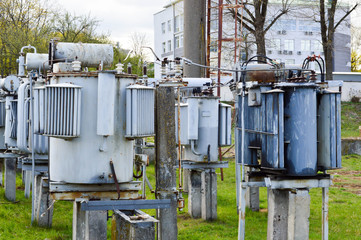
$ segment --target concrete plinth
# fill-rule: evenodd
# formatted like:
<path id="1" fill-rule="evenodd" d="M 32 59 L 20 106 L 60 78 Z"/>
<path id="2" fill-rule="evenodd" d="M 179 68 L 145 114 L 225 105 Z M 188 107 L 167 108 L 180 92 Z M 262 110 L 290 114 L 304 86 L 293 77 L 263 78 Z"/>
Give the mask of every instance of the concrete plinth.
<path id="1" fill-rule="evenodd" d="M 188 179 L 188 212 L 192 218 L 200 218 L 202 215 L 202 196 L 201 192 L 202 186 L 202 177 L 201 179 L 202 174 L 201 171 L 193 170 L 189 170 Z"/>
<path id="2" fill-rule="evenodd" d="M 48 178 L 39 176 L 37 176 L 35 181 L 34 183 L 36 187 L 36 191 L 35 189 L 36 194 L 35 199 L 36 201 L 34 205 L 36 206 L 35 209 L 35 219 L 40 227 L 51 227 L 52 223 L 53 211 L 53 201 L 50 197 L 49 193 Z"/>
<path id="3" fill-rule="evenodd" d="M 5 159 L 5 197 L 10 201 L 15 202 L 16 198 L 16 159 L 14 158 L 9 158 Z"/>
<path id="4" fill-rule="evenodd" d="M 73 229 L 72 238 L 74 240 L 98 240 L 107 239 L 107 211 L 81 211 L 81 205 L 80 201 L 75 200 L 73 207 L 73 226 L 72 231 Z"/>
<path id="5" fill-rule="evenodd" d="M 155 223 L 159 221 L 139 210 L 131 211 L 122 211 L 116 210 L 113 215 L 112 222 L 112 235 L 111 239 L 114 240 L 155 240 Z"/>
<path id="6" fill-rule="evenodd" d="M 201 210 L 202 219 L 207 220 L 215 220 L 217 217 L 217 174 L 216 174 L 214 169 L 210 169 L 212 170 L 208 170 L 202 171 L 201 176 L 201 201 L 202 205 Z"/>
<path id="7" fill-rule="evenodd" d="M 257 187 L 249 187 L 248 189 L 247 187 L 246 200 L 246 206 L 250 208 L 253 211 L 259 211 L 260 207 L 259 200 L 259 188 Z"/>
<path id="8" fill-rule="evenodd" d="M 31 187 L 32 181 L 32 172 L 30 171 L 23 171 L 23 178 L 25 185 L 25 187 L 24 192 L 25 198 L 29 198 L 30 196 Z"/>
<path id="9" fill-rule="evenodd" d="M 267 240 L 278 240 L 289 239 L 298 240 L 309 239 L 309 226 L 310 204 L 309 190 L 294 190 L 294 191 L 282 189 L 270 189 L 268 192 L 268 219 Z"/>
<path id="10" fill-rule="evenodd" d="M 249 187 L 247 188 L 246 197 L 246 207 L 250 208 L 253 211 L 259 211 L 260 207 L 259 196 L 259 188 L 257 187 Z M 245 172 L 254 171 L 254 169 L 249 167 L 245 167 Z M 247 173 L 246 175 L 246 180 L 248 183 L 249 179 L 249 177 Z"/>
<path id="11" fill-rule="evenodd" d="M 189 191 L 189 180 L 190 170 L 188 169 L 183 169 L 183 192 L 184 192 L 188 193 Z"/>

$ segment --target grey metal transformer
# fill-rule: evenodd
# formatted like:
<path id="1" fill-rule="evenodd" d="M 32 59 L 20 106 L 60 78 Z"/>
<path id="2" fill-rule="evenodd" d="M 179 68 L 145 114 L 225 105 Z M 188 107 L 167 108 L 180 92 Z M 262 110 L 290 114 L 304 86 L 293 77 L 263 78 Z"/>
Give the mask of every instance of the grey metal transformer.
<path id="1" fill-rule="evenodd" d="M 242 143 L 244 147 L 244 164 L 250 166 L 258 168 L 263 172 L 291 176 L 315 176 L 320 171 L 341 168 L 341 108 L 340 101 L 342 93 L 338 90 L 331 90 L 327 82 L 311 80 L 306 78 L 293 76 L 282 81 L 268 79 L 266 83 L 260 74 L 251 82 L 246 83 L 244 105 L 242 103 L 242 96 L 238 94 L 238 115 L 241 116 L 242 107 L 244 111 L 244 144 L 241 138 L 242 125 L 240 116 L 237 121 L 238 141 L 238 162 L 241 163 Z M 274 70 L 273 76 L 277 76 L 277 70 Z"/>

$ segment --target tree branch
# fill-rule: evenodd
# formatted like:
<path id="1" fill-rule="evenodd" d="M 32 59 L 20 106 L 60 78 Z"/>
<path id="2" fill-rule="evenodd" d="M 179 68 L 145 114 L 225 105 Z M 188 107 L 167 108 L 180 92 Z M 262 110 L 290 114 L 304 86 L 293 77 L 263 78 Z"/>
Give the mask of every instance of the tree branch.
<path id="1" fill-rule="evenodd" d="M 358 4 L 359 3 L 356 3 L 353 8 L 346 12 L 346 13 L 337 23 L 334 28 L 336 31 L 336 29 L 342 22 L 343 21 L 345 20 L 347 16 L 351 14 L 351 12 L 355 10 L 357 8 Z"/>

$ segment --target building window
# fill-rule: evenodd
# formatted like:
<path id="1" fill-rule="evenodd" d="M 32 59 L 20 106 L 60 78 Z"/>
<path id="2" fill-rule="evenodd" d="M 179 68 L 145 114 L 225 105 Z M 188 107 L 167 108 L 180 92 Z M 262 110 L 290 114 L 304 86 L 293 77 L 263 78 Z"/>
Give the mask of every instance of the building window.
<path id="1" fill-rule="evenodd" d="M 281 39 L 273 39 L 271 44 L 271 48 L 275 49 L 276 50 L 281 50 Z"/>
<path id="2" fill-rule="evenodd" d="M 171 40 L 168 40 L 168 52 L 172 51 L 172 47 Z"/>
<path id="3" fill-rule="evenodd" d="M 295 50 L 294 49 L 294 40 L 291 40 L 288 39 L 284 40 L 284 50 L 291 51 Z"/>
<path id="4" fill-rule="evenodd" d="M 301 51 L 310 51 L 310 40 L 301 40 Z"/>
<path id="5" fill-rule="evenodd" d="M 313 42 L 313 46 L 312 51 L 317 52 L 322 52 L 323 50 L 323 46 L 321 42 L 317 40 L 314 40 Z"/>
<path id="6" fill-rule="evenodd" d="M 166 24 L 164 21 L 161 25 L 162 34 L 164 34 L 166 29 Z"/>
<path id="7" fill-rule="evenodd" d="M 175 46 L 176 48 L 180 48 L 180 36 L 176 36 L 175 39 Z"/>
<path id="8" fill-rule="evenodd" d="M 166 44 L 164 41 L 162 44 L 162 52 L 165 53 L 166 51 Z"/>
<path id="9" fill-rule="evenodd" d="M 175 32 L 178 32 L 183 30 L 183 15 L 180 15 L 176 16 L 174 20 L 175 22 Z"/>
<path id="10" fill-rule="evenodd" d="M 295 64 L 295 59 L 286 59 L 285 62 L 286 65 L 293 64 Z"/>
<path id="11" fill-rule="evenodd" d="M 179 43 L 180 47 L 183 47 L 183 35 L 180 35 L 180 45 Z"/>
<path id="12" fill-rule="evenodd" d="M 171 26 L 171 20 L 168 20 L 167 24 L 168 28 L 168 32 L 171 32 L 172 27 Z"/>

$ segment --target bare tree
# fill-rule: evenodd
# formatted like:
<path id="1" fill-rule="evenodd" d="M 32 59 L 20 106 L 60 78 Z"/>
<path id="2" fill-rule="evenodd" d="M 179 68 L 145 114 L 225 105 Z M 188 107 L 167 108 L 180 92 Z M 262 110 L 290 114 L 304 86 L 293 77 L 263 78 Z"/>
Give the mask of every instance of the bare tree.
<path id="1" fill-rule="evenodd" d="M 319 5 L 320 12 L 319 16 L 319 20 L 321 27 L 321 37 L 325 56 L 326 70 L 326 79 L 330 80 L 334 79 L 332 74 L 333 70 L 333 56 L 334 38 L 334 34 L 336 30 L 340 25 L 350 14 L 353 11 L 358 7 L 358 3 L 355 4 L 348 10 L 338 19 L 336 19 L 336 11 L 338 8 L 338 0 L 334 0 L 330 1 L 320 0 Z"/>
<path id="2" fill-rule="evenodd" d="M 134 32 L 130 34 L 131 46 L 131 50 L 132 50 L 134 55 L 140 57 L 140 59 L 144 61 L 146 56 L 144 47 L 145 47 L 149 46 L 149 42 L 145 33 Z"/>
<path id="3" fill-rule="evenodd" d="M 257 45 L 257 54 L 262 55 L 266 55 L 266 42 L 265 35 L 270 29 L 277 21 L 280 17 L 286 14 L 290 11 L 291 0 L 282 0 L 278 3 L 274 5 L 278 8 L 275 12 L 270 14 L 268 9 L 269 5 L 269 0 L 252 0 L 244 6 L 244 10 L 245 14 L 243 16 L 243 26 L 250 34 L 254 36 L 256 47 Z M 242 17 L 240 11 L 237 14 L 237 19 L 241 24 L 241 19 Z M 230 11 L 234 18 L 236 13 L 231 8 Z M 232 0 L 226 0 L 227 4 L 232 4 Z"/>
<path id="4" fill-rule="evenodd" d="M 98 34 L 96 31 L 100 21 L 89 14 L 87 15 L 78 15 L 67 12 L 63 14 L 55 14 L 53 21 L 53 29 L 54 33 L 53 34 L 57 37 L 59 37 L 61 41 L 70 42 L 104 42 L 108 42 L 108 36 L 104 34 Z"/>

